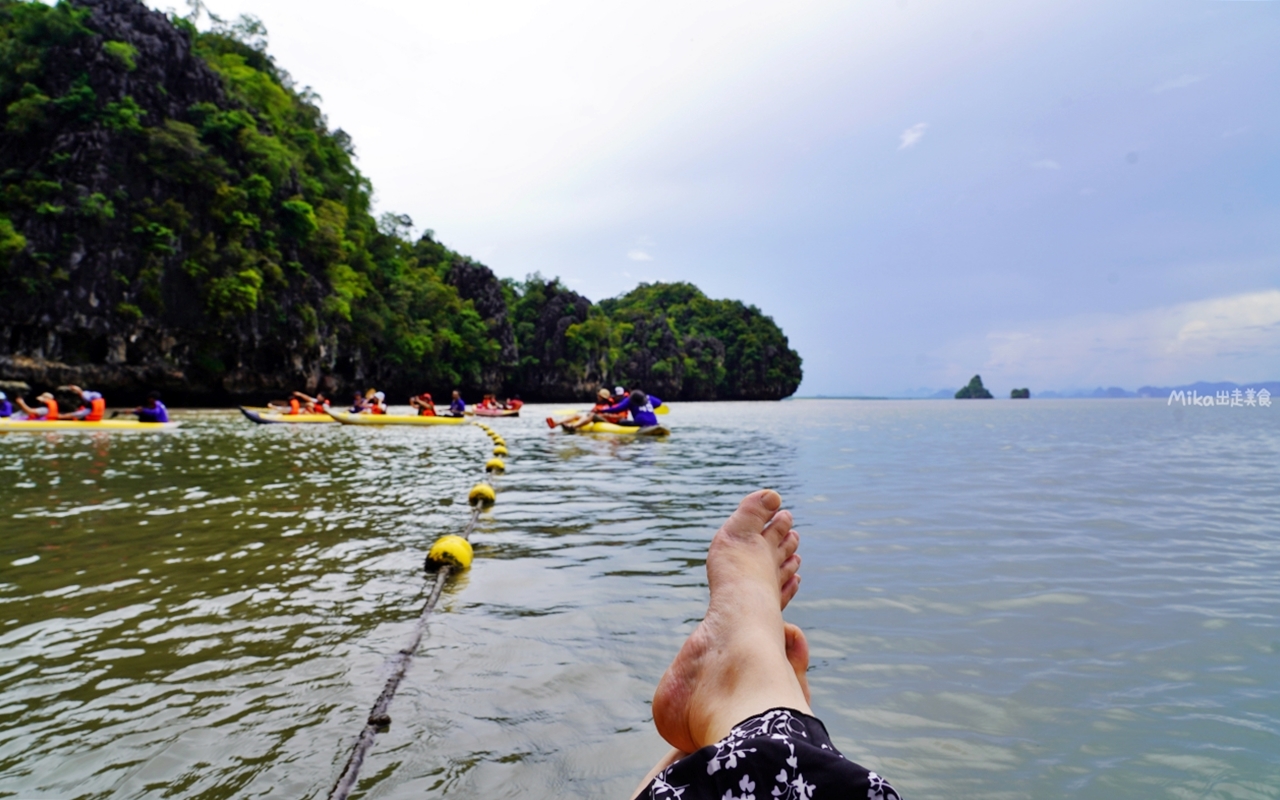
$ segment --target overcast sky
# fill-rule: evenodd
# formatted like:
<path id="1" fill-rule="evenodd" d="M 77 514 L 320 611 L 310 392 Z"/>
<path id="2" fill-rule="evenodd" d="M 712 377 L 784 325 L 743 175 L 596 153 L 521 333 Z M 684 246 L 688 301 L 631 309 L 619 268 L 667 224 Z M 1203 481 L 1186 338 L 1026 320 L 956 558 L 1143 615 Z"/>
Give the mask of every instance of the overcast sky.
<path id="1" fill-rule="evenodd" d="M 399 211 L 503 276 L 554 275 L 593 300 L 623 293 L 642 281 L 687 279 L 714 297 L 740 298 L 774 317 L 804 359 L 802 394 L 897 394 L 908 388 L 956 388 L 977 371 L 998 395 L 1017 385 L 1039 390 L 1280 378 L 1280 2 L 1052 0 L 677 3 L 210 0 L 209 8 L 226 18 L 249 12 L 264 20 L 278 64 L 320 94 L 331 125 L 350 132 L 381 211 Z"/>

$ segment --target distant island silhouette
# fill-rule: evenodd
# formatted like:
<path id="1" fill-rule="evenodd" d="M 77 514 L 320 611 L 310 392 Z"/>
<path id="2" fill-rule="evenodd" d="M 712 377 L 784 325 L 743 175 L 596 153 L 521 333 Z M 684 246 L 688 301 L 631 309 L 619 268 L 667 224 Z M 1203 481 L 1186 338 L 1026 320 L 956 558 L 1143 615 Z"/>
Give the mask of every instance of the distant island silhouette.
<path id="1" fill-rule="evenodd" d="M 1236 382 L 1202 382 L 1172 386 L 1144 386 L 1134 391 L 1118 387 L 1099 387 L 1092 389 L 1077 389 L 1054 391 L 1037 390 L 1034 397 L 1038 399 L 1080 399 L 1153 398 L 1166 399 L 1174 392 L 1196 392 L 1200 395 L 1215 394 L 1220 391 L 1231 392 L 1237 389 L 1241 391 L 1251 388 L 1257 391 L 1265 389 L 1273 395 L 1280 393 L 1280 381 Z M 908 389 L 898 392 L 876 394 L 804 395 L 792 399 L 849 399 L 872 400 L 909 399 L 951 399 L 961 396 L 956 390 L 923 388 Z M 1010 399 L 1026 399 L 1031 397 L 1030 389 L 1011 389 Z M 1027 392 L 1026 398 L 1016 398 L 1013 392 Z M 972 382 L 959 391 L 964 392 L 970 389 Z M 981 383 L 980 376 L 974 376 Z M 983 391 L 989 391 L 983 386 Z"/>
<path id="2" fill-rule="evenodd" d="M 980 375 L 974 375 L 966 386 L 955 392 L 954 399 L 993 399 L 993 395 L 984 386 Z"/>

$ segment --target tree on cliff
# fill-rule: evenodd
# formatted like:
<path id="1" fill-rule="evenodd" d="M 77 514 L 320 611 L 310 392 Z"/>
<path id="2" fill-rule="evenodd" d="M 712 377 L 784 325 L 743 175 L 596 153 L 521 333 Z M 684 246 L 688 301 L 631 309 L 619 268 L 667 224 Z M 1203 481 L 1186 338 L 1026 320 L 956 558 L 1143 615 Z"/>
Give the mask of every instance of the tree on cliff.
<path id="1" fill-rule="evenodd" d="M 418 248 L 379 229 L 370 215 L 370 185 L 354 166 L 351 140 L 340 130 L 330 131 L 311 91 L 296 86 L 265 52 L 265 29 L 251 18 L 200 33 L 188 19 L 166 17 L 133 0 L 80 0 L 53 6 L 8 0 L 0 4 L 0 107 L 5 109 L 0 144 L 4 183 L 0 203 L 0 302 L 6 321 L 3 351 L 45 361 L 97 367 L 95 378 L 110 383 L 146 382 L 233 393 L 318 385 L 322 376 L 342 372 L 353 382 L 479 383 L 482 370 L 499 355 L 478 314 L 443 279 L 440 266 L 454 255 L 443 248 Z"/>
<path id="2" fill-rule="evenodd" d="M 502 285 L 488 269 L 438 243 L 431 232 L 412 242 L 412 221 L 402 215 L 371 216 L 371 185 L 354 165 L 354 147 L 344 131 L 330 129 L 312 90 L 297 85 L 266 51 L 266 29 L 252 17 L 198 31 L 192 18 L 165 16 L 134 0 L 64 0 L 53 6 L 26 0 L 0 0 L 0 371 L 35 384 L 76 383 L 125 390 L 157 385 L 181 394 L 230 399 L 305 387 L 332 391 L 377 384 L 391 391 L 506 388 L 533 396 L 568 398 L 617 374 L 672 387 L 672 397 L 782 397 L 798 383 L 799 359 L 756 309 L 705 311 L 698 326 L 662 321 L 668 297 L 646 295 L 627 304 L 619 319 L 555 282 Z"/>
<path id="3" fill-rule="evenodd" d="M 966 386 L 955 392 L 955 399 L 993 399 L 993 395 L 984 387 L 980 375 L 975 375 Z"/>

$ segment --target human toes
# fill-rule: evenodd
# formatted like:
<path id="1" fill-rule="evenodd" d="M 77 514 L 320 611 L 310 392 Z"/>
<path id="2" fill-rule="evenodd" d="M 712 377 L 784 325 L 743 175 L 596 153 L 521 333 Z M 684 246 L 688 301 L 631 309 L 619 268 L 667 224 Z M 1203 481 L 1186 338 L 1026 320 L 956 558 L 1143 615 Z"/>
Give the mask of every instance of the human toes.
<path id="1" fill-rule="evenodd" d="M 799 547 L 800 539 L 798 532 L 793 529 L 788 531 L 779 543 L 780 558 L 784 561 L 796 553 Z"/>
<path id="2" fill-rule="evenodd" d="M 772 546 L 777 546 L 790 530 L 793 522 L 790 512 L 780 510 L 782 500 L 779 494 L 772 490 L 761 490 L 746 496 L 721 528 L 721 533 L 731 539 L 748 540 L 762 535 Z"/>
<path id="3" fill-rule="evenodd" d="M 797 593 L 801 582 L 801 576 L 798 574 L 793 574 L 787 580 L 783 582 L 780 588 L 780 608 L 784 610 Z"/>

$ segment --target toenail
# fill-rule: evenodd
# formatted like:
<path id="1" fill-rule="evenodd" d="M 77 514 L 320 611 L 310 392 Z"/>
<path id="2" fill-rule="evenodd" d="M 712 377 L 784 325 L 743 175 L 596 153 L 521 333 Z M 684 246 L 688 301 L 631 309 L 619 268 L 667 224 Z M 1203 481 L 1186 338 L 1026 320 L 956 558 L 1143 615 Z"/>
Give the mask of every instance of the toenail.
<path id="1" fill-rule="evenodd" d="M 775 490 L 767 489 L 762 491 L 761 500 L 766 508 L 771 511 L 776 511 L 782 506 L 782 498 Z"/>

